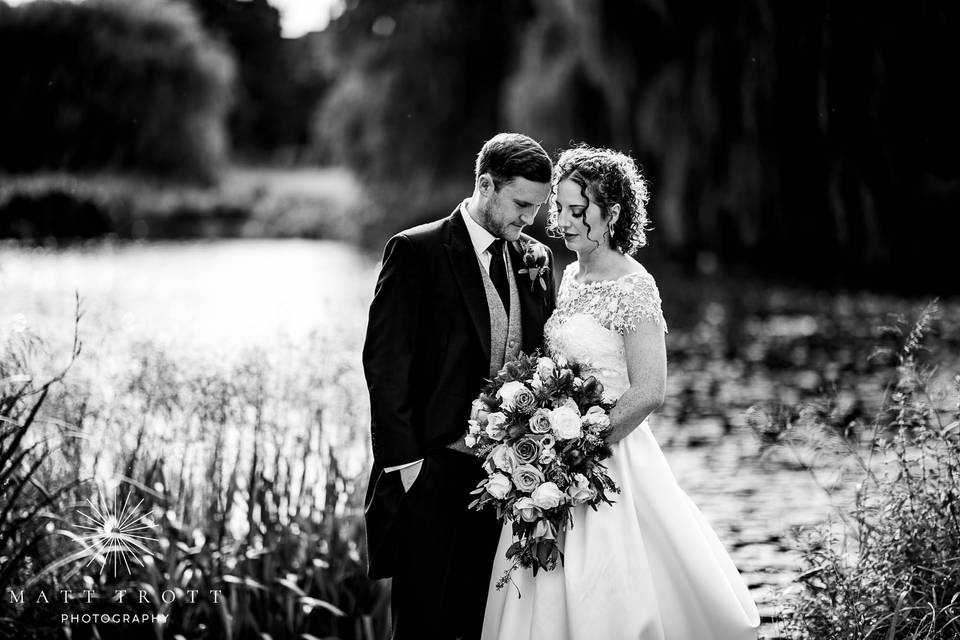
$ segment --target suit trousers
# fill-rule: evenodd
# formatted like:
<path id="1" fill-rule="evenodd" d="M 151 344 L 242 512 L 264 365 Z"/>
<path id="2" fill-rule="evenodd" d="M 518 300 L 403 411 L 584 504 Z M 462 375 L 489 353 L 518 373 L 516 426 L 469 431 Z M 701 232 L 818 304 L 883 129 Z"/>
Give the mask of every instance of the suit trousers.
<path id="1" fill-rule="evenodd" d="M 394 640 L 479 640 L 491 570 L 501 528 L 493 510 L 471 511 L 466 507 L 476 496 L 469 494 L 485 476 L 479 458 L 449 449 L 441 449 L 427 453 L 418 477 L 405 495 L 401 511 L 399 559 L 393 579 L 391 600 Z"/>

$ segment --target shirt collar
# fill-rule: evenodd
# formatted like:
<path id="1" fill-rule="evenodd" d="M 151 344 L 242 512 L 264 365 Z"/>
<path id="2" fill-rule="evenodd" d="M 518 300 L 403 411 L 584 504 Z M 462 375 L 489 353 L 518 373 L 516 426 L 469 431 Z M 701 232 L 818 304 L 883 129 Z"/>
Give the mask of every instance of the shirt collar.
<path id="1" fill-rule="evenodd" d="M 473 246 L 477 255 L 479 256 L 489 249 L 490 244 L 497 238 L 473 219 L 467 210 L 466 204 L 468 200 L 464 200 L 460 205 L 459 209 L 465 223 Z"/>

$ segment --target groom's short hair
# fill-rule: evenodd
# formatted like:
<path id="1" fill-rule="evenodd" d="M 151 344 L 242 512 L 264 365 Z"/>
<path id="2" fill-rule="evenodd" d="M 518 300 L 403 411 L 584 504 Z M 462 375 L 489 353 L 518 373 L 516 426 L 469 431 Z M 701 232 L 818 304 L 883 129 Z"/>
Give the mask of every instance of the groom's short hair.
<path id="1" fill-rule="evenodd" d="M 536 182 L 549 183 L 552 176 L 552 164 L 548 155 L 539 143 L 525 135 L 516 133 L 499 133 L 484 144 L 477 157 L 475 168 L 475 180 L 485 173 L 491 175 L 496 189 L 515 178 L 520 177 Z"/>

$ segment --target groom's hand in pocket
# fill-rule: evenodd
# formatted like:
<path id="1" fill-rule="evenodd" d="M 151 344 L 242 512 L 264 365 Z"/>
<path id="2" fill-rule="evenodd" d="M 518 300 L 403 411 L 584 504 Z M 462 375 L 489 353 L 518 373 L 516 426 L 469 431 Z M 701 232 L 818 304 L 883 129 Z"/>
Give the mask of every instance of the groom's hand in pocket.
<path id="1" fill-rule="evenodd" d="M 423 464 L 422 460 L 399 470 L 401 480 L 404 492 L 408 492 L 418 477 L 420 473 Z"/>

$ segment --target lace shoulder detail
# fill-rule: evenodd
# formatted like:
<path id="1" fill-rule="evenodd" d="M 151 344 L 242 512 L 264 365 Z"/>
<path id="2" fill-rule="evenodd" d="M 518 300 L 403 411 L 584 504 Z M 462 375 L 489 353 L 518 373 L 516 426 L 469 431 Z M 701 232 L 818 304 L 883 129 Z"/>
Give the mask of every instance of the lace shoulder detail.
<path id="1" fill-rule="evenodd" d="M 574 286 L 574 278 L 577 272 L 579 271 L 577 261 L 575 260 L 567 265 L 564 269 L 558 290 L 558 291 L 569 290 Z"/>
<path id="2" fill-rule="evenodd" d="M 615 330 L 622 335 L 629 331 L 635 331 L 640 322 L 648 321 L 653 322 L 662 328 L 664 332 L 669 332 L 662 311 L 660 294 L 654 278 L 645 268 L 617 280 L 617 296 L 619 303 L 611 318 L 611 328 Z"/>
<path id="3" fill-rule="evenodd" d="M 575 278 L 579 270 L 575 261 L 565 269 L 559 293 L 556 317 L 558 321 L 582 313 L 592 316 L 602 326 L 621 335 L 636 330 L 640 322 L 651 321 L 668 331 L 662 312 L 660 295 L 653 277 L 644 268 L 616 279 L 582 283 L 576 283 Z"/>

